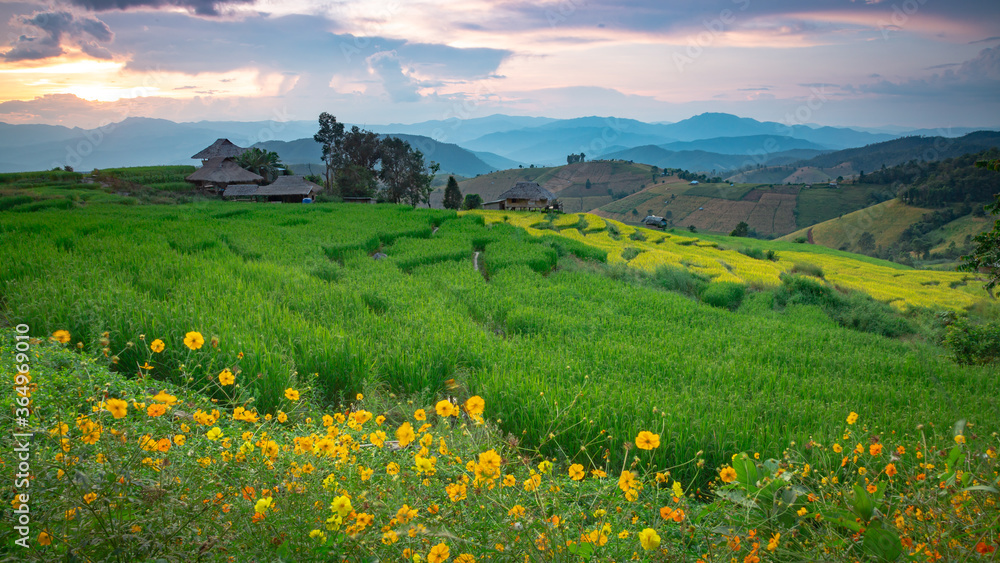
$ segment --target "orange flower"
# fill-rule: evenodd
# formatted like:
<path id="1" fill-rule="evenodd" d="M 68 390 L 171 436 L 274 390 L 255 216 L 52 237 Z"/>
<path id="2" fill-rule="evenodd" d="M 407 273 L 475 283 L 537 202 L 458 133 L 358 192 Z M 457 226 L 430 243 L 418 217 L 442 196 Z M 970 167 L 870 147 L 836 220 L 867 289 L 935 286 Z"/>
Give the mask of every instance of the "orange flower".
<path id="1" fill-rule="evenodd" d="M 57 341 L 64 344 L 68 342 L 72 338 L 69 332 L 65 330 L 58 330 L 53 333 L 52 338 Z"/>
<path id="2" fill-rule="evenodd" d="M 881 455 L 883 448 L 882 444 L 871 444 L 869 447 L 869 451 L 870 455 L 875 456 Z"/>
<path id="3" fill-rule="evenodd" d="M 166 411 L 166 405 L 155 403 L 148 406 L 147 411 L 147 415 L 150 417 L 158 417 L 163 415 Z"/>
<path id="4" fill-rule="evenodd" d="M 164 342 L 160 339 L 155 339 L 150 345 L 150 349 L 155 353 L 161 353 L 165 347 Z"/>
<path id="5" fill-rule="evenodd" d="M 737 474 L 734 468 L 730 467 L 726 467 L 721 470 L 720 475 L 720 479 L 725 483 L 730 483 L 736 480 Z"/>
<path id="6" fill-rule="evenodd" d="M 896 475 L 898 472 L 894 464 L 890 463 L 885 468 L 885 472 L 888 477 L 892 477 Z"/>

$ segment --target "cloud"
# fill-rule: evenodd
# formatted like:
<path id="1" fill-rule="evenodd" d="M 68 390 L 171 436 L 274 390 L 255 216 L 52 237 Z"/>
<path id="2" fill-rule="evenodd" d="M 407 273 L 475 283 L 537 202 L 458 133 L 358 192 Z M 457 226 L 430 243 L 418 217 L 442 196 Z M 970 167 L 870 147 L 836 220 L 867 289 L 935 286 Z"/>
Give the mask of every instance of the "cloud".
<path id="1" fill-rule="evenodd" d="M 168 8 L 179 7 L 188 9 L 201 16 L 214 16 L 219 15 L 219 5 L 250 4 L 255 0 L 70 0 L 71 4 L 91 10 L 96 11 L 125 10 L 133 8 Z"/>
<path id="2" fill-rule="evenodd" d="M 37 29 L 43 35 L 39 36 L 21 35 L 14 43 L 12 49 L 1 55 L 7 61 L 38 60 L 61 55 L 65 52 L 63 46 L 66 42 L 75 45 L 92 57 L 106 60 L 112 58 L 112 53 L 97 42 L 108 43 L 114 41 L 114 35 L 106 23 L 95 18 L 79 17 L 67 11 L 36 12 L 29 16 L 22 16 L 16 19 L 20 24 Z"/>
<path id="3" fill-rule="evenodd" d="M 991 42 L 1000 41 L 1000 36 L 992 36 L 994 37 L 990 37 L 983 39 L 975 41 L 969 42 L 970 45 Z"/>
<path id="4" fill-rule="evenodd" d="M 421 86 L 417 81 L 405 74 L 395 51 L 382 51 L 374 54 L 366 59 L 368 63 L 370 70 L 380 78 L 383 86 L 391 101 L 396 102 L 412 102 L 419 101 L 421 97 L 418 91 Z"/>
<path id="5" fill-rule="evenodd" d="M 955 69 L 950 68 L 939 74 L 935 74 L 927 78 L 913 79 L 904 82 L 880 81 L 874 84 L 860 86 L 859 90 L 863 92 L 899 96 L 934 97 L 946 97 L 955 101 L 972 98 L 992 101 L 995 107 L 996 92 L 1000 90 L 1000 46 L 984 49 L 975 57 L 962 63 Z"/>

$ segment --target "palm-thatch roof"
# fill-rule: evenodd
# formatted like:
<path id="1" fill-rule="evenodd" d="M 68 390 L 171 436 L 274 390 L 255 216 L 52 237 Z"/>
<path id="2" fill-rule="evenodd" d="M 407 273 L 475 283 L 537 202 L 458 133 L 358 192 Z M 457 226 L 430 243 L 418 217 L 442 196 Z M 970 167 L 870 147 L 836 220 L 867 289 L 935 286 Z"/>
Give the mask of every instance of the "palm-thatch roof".
<path id="1" fill-rule="evenodd" d="M 313 182 L 307 181 L 302 175 L 290 175 L 286 176 L 278 176 L 274 182 L 268 185 L 259 187 L 254 195 L 261 196 L 306 196 L 311 193 L 320 191 L 321 187 Z"/>
<path id="2" fill-rule="evenodd" d="M 223 198 L 234 197 L 247 197 L 256 195 L 259 186 L 252 184 L 236 184 L 227 186 L 223 194 Z"/>
<path id="3" fill-rule="evenodd" d="M 535 182 L 519 181 L 512 188 L 503 193 L 498 196 L 498 200 L 517 199 L 540 200 L 552 200 L 557 199 L 555 195 Z"/>
<path id="4" fill-rule="evenodd" d="M 235 158 L 247 150 L 236 145 L 224 137 L 216 140 L 213 144 L 194 155 L 190 158 L 206 160 L 219 157 L 230 157 Z"/>
<path id="5" fill-rule="evenodd" d="M 252 172 L 243 169 L 230 158 L 226 157 L 217 157 L 210 159 L 200 168 L 186 178 L 187 181 L 201 183 L 226 184 L 242 184 L 263 181 L 262 177 Z"/>

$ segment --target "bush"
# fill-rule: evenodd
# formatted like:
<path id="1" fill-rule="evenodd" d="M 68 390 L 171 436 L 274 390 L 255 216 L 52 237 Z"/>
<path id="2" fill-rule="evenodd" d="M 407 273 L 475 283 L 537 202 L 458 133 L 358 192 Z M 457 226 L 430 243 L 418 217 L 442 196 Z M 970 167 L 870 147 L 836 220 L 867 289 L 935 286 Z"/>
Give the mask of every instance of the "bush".
<path id="1" fill-rule="evenodd" d="M 824 278 L 824 273 L 821 267 L 813 264 L 802 262 L 795 262 L 791 270 L 792 274 L 798 273 L 819 278 Z"/>
<path id="2" fill-rule="evenodd" d="M 843 296 L 830 287 L 808 277 L 793 275 L 782 275 L 783 285 L 775 291 L 774 306 L 783 307 L 790 305 L 812 305 L 820 307 L 828 317 L 842 327 L 883 336 L 894 337 L 914 333 L 914 327 L 889 305 L 875 300 L 865 294 L 853 292 Z"/>
<path id="3" fill-rule="evenodd" d="M 945 346 L 951 351 L 956 362 L 966 365 L 985 364 L 992 362 L 1000 358 L 1000 322 L 992 322 L 980 325 L 972 325 L 964 318 L 956 321 L 948 326 L 944 341 Z"/>
<path id="4" fill-rule="evenodd" d="M 701 294 L 701 300 L 710 305 L 731 310 L 738 308 L 745 294 L 746 288 L 743 284 L 732 282 L 717 282 L 709 285 Z"/>
<path id="5" fill-rule="evenodd" d="M 752 248 L 744 247 L 739 250 L 740 253 L 752 258 L 759 260 L 764 260 L 765 256 L 764 252 L 758 248 Z"/>
<path id="6" fill-rule="evenodd" d="M 628 247 L 623 249 L 621 253 L 622 258 L 626 261 L 630 261 L 636 257 L 641 254 L 642 250 L 632 247 Z"/>
<path id="7" fill-rule="evenodd" d="M 634 241 L 646 241 L 647 239 L 646 235 L 642 231 L 636 230 L 631 234 L 630 234 L 629 238 Z"/>

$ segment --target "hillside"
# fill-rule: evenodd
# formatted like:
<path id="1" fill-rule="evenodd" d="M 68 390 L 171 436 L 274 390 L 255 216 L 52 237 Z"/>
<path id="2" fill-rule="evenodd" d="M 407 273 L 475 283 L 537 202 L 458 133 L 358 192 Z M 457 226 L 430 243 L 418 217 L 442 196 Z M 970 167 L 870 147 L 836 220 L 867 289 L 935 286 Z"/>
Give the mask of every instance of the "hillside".
<path id="1" fill-rule="evenodd" d="M 475 154 L 454 144 L 438 142 L 428 137 L 400 134 L 392 134 L 391 136 L 404 140 L 423 153 L 426 163 L 437 162 L 441 164 L 441 172 L 470 176 L 493 172 L 497 167 L 487 163 Z M 253 145 L 279 154 L 282 161 L 289 164 L 313 164 L 316 169 L 322 169 L 322 150 L 320 144 L 310 137 L 287 142 L 283 141 L 268 141 Z M 495 155 L 488 155 L 502 164 L 505 159 Z M 381 135 L 383 138 L 391 135 Z"/>
<path id="2" fill-rule="evenodd" d="M 730 182 L 772 182 L 776 183 L 827 182 L 839 177 L 852 178 L 864 172 L 870 174 L 884 167 L 890 167 L 909 162 L 936 162 L 1000 146 L 1000 133 L 991 131 L 980 131 L 967 134 L 961 137 L 926 137 L 912 136 L 864 146 L 815 155 L 790 163 L 771 161 L 772 167 L 765 162 L 727 177 Z"/>
<path id="3" fill-rule="evenodd" d="M 477 193 L 486 201 L 492 201 L 519 181 L 534 181 L 551 191 L 560 199 L 566 212 L 590 211 L 610 202 L 616 197 L 622 197 L 639 191 L 655 182 L 661 183 L 668 179 L 659 176 L 654 178 L 650 166 L 620 162 L 593 161 L 553 167 L 521 168 L 501 171 L 461 181 L 459 185 L 463 194 Z M 444 190 L 436 190 L 432 196 L 432 206 L 440 206 Z M 591 188 L 586 188 L 589 179 Z"/>
<path id="4" fill-rule="evenodd" d="M 868 232 L 874 236 L 875 247 L 886 247 L 898 241 L 903 231 L 931 210 L 908 206 L 898 200 L 894 199 L 804 228 L 779 238 L 778 240 L 793 241 L 810 237 L 813 243 L 831 248 L 858 251 L 858 243 L 863 233 Z"/>
<path id="5" fill-rule="evenodd" d="M 664 147 L 671 145 L 643 145 L 635 147 L 601 154 L 600 159 L 622 160 L 639 162 L 664 168 L 676 168 L 705 173 L 711 176 L 726 176 L 730 171 L 760 164 L 777 163 L 786 163 L 790 161 L 797 161 L 804 157 L 811 157 L 824 152 L 816 149 L 793 149 L 781 152 L 763 153 L 763 148 L 759 149 L 761 153 L 755 155 L 741 154 L 725 154 L 696 150 L 670 150 Z M 699 143 L 689 143 L 694 146 Z"/>

